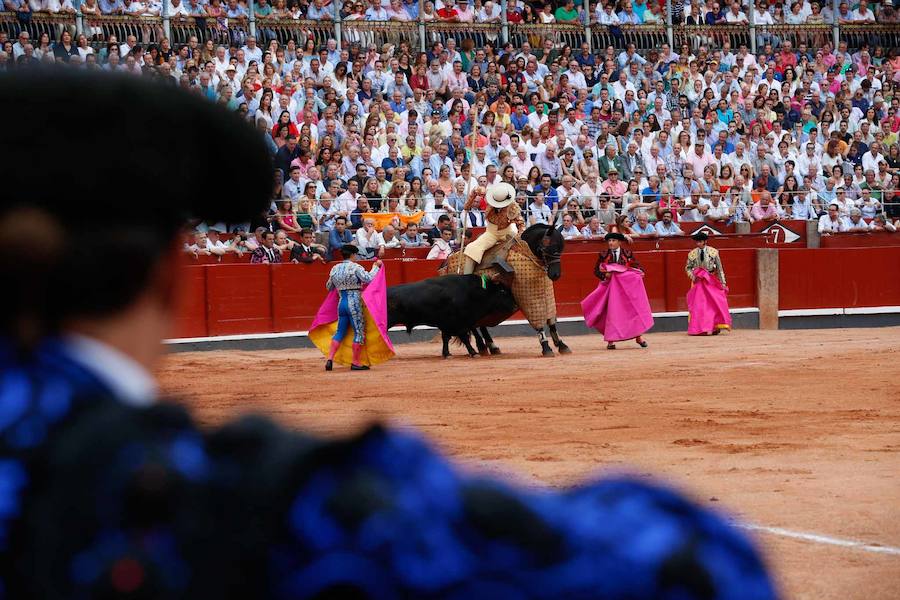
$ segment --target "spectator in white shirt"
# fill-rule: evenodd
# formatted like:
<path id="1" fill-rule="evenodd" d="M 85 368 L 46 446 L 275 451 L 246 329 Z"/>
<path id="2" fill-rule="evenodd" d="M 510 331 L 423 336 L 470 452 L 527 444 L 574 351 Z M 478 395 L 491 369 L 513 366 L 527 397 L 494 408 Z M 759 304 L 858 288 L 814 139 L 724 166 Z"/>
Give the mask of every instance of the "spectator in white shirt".
<path id="1" fill-rule="evenodd" d="M 623 68 L 619 73 L 619 78 L 613 85 L 614 92 L 617 98 L 624 101 L 625 99 L 625 92 L 629 90 L 636 94 L 635 86 L 627 80 L 627 72 Z"/>
<path id="2" fill-rule="evenodd" d="M 877 214 L 871 223 L 871 231 L 876 232 L 890 232 L 892 233 L 896 231 L 896 227 L 890 222 L 886 218 L 883 214 Z"/>
<path id="3" fill-rule="evenodd" d="M 874 173 L 878 173 L 879 167 L 879 163 L 884 162 L 886 163 L 886 159 L 884 155 L 880 153 L 881 147 L 878 142 L 874 142 L 870 147 L 869 151 L 863 154 L 862 159 L 862 164 L 864 172 L 871 170 Z"/>
<path id="4" fill-rule="evenodd" d="M 852 11 L 850 20 L 854 22 L 863 23 L 867 22 L 870 23 L 875 23 L 875 17 L 872 11 L 868 9 L 868 4 L 867 0 L 860 0 L 858 8 Z"/>
<path id="5" fill-rule="evenodd" d="M 339 213 L 348 217 L 357 207 L 359 203 L 359 199 L 364 197 L 358 193 L 358 181 L 355 179 L 350 179 L 347 183 L 347 190 L 338 196 L 335 203 Z"/>
<path id="6" fill-rule="evenodd" d="M 747 17 L 741 9 L 740 5 L 737 1 L 731 2 L 730 10 L 726 14 L 725 19 L 728 24 L 735 24 L 748 23 Z"/>
<path id="7" fill-rule="evenodd" d="M 569 69 L 567 73 L 570 86 L 575 90 L 588 88 L 585 77 L 578 62 L 573 60 L 569 64 Z"/>
<path id="8" fill-rule="evenodd" d="M 537 192 L 528 208 L 528 225 L 543 224 L 547 225 L 550 224 L 551 214 L 551 210 L 545 203 L 545 196 L 543 192 Z"/>
<path id="9" fill-rule="evenodd" d="M 589 220 L 588 224 L 581 230 L 581 236 L 585 239 L 603 239 L 607 232 L 600 220 L 597 216 L 593 216 Z"/>
<path id="10" fill-rule="evenodd" d="M 728 220 L 731 215 L 731 210 L 729 204 L 722 199 L 721 194 L 715 193 L 708 199 L 701 199 L 699 205 L 699 211 L 701 216 L 708 221 L 719 222 L 724 222 Z"/>
<path id="11" fill-rule="evenodd" d="M 573 217 L 569 214 L 565 214 L 562 220 L 562 224 L 558 229 L 563 236 L 564 239 L 568 240 L 578 238 L 580 237 L 581 233 L 575 224 Z"/>
<path id="12" fill-rule="evenodd" d="M 356 231 L 356 238 L 357 246 L 360 251 L 360 258 L 370 259 L 375 257 L 380 251 L 381 243 L 378 233 L 375 229 L 375 221 L 371 218 L 365 218 L 363 221 L 363 226 Z"/>
<path id="13" fill-rule="evenodd" d="M 168 11 L 169 17 L 187 17 L 190 13 L 182 0 L 170 0 Z"/>
<path id="14" fill-rule="evenodd" d="M 571 106 L 567 110 L 566 118 L 562 121 L 561 125 L 566 137 L 573 142 L 581 132 L 581 128 L 585 124 L 577 118 L 575 108 Z"/>
<path id="15" fill-rule="evenodd" d="M 263 51 L 257 44 L 255 36 L 248 36 L 246 40 L 246 44 L 242 49 L 248 62 L 251 61 L 256 61 L 258 65 L 262 65 Z"/>
<path id="16" fill-rule="evenodd" d="M 818 227 L 818 233 L 823 236 L 835 233 L 848 231 L 847 220 L 840 215 L 840 210 L 837 204 L 831 204 L 828 208 L 828 212 L 820 217 Z"/>
<path id="17" fill-rule="evenodd" d="M 481 9 L 478 13 L 478 19 L 480 23 L 498 23 L 501 19 L 501 9 L 499 4 L 488 0 L 483 5 Z"/>
<path id="18" fill-rule="evenodd" d="M 868 232 L 870 229 L 869 225 L 862 217 L 861 211 L 857 207 L 850 210 L 850 216 L 846 223 L 846 231 L 851 232 Z"/>
<path id="19" fill-rule="evenodd" d="M 861 196 L 857 202 L 858 207 L 862 214 L 863 218 L 872 219 L 881 212 L 882 206 L 879 201 L 871 196 L 871 191 L 868 187 L 861 189 Z"/>
<path id="20" fill-rule="evenodd" d="M 513 167 L 517 177 L 523 177 L 527 178 L 530 171 L 534 165 L 528 155 L 525 145 L 520 143 L 516 151 L 516 156 L 511 159 L 510 163 Z"/>
<path id="21" fill-rule="evenodd" d="M 379 247 L 379 257 L 383 256 L 385 249 L 401 248 L 401 243 L 399 237 L 396 232 L 396 230 L 392 225 L 387 224 L 379 235 L 378 243 Z"/>

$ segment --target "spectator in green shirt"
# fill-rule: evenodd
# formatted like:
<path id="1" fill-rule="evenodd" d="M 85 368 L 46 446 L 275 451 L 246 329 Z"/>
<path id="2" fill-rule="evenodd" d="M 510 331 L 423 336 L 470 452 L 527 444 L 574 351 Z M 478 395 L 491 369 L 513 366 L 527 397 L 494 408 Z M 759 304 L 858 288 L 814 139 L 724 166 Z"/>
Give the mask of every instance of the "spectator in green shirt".
<path id="1" fill-rule="evenodd" d="M 556 9 L 555 14 L 556 21 L 562 23 L 573 23 L 577 22 L 579 18 L 579 14 L 575 7 L 574 0 L 566 0 L 564 5 Z"/>

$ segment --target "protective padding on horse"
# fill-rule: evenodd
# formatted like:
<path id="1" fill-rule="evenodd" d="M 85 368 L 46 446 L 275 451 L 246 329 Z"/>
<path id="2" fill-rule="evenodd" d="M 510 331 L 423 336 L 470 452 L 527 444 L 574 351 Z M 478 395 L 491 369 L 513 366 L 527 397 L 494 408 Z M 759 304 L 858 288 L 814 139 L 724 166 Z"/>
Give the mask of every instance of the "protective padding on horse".
<path id="1" fill-rule="evenodd" d="M 515 271 L 510 287 L 517 304 L 532 327 L 541 329 L 548 321 L 556 322 L 556 304 L 552 282 L 538 260 L 524 241 L 518 240 L 508 253 L 506 261 Z M 457 252 L 448 257 L 446 264 L 439 272 L 442 274 L 462 272 L 461 266 L 462 254 Z M 505 275 L 495 264 L 485 268 L 479 265 L 474 274 L 497 276 L 503 281 Z M 485 255 L 486 259 L 493 251 L 489 251 Z"/>

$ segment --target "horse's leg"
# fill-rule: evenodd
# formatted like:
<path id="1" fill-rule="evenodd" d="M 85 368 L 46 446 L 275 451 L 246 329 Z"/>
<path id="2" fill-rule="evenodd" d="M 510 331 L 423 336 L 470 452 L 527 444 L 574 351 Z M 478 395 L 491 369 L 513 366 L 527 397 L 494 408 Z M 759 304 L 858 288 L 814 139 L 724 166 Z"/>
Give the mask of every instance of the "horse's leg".
<path id="1" fill-rule="evenodd" d="M 451 356 L 449 349 L 449 343 L 451 338 L 450 334 L 442 331 L 442 355 L 445 359 Z"/>
<path id="2" fill-rule="evenodd" d="M 476 347 L 479 354 L 486 357 L 489 353 L 488 348 L 485 343 L 477 328 L 472 328 L 471 333 L 474 338 Z"/>
<path id="3" fill-rule="evenodd" d="M 536 329 L 538 334 L 539 340 L 542 350 L 542 356 L 547 357 L 554 356 L 554 353 L 549 344 L 545 336 L 544 329 L 545 328 L 541 327 Z"/>
<path id="4" fill-rule="evenodd" d="M 548 327 L 554 344 L 558 350 L 562 354 L 567 354 L 571 353 L 571 349 L 563 342 L 561 340 L 558 334 L 557 328 L 555 319 L 552 322 L 548 319 Z"/>
<path id="5" fill-rule="evenodd" d="M 501 350 L 494 342 L 491 336 L 487 327 L 481 327 L 480 330 L 486 344 L 491 355 L 501 354 Z"/>

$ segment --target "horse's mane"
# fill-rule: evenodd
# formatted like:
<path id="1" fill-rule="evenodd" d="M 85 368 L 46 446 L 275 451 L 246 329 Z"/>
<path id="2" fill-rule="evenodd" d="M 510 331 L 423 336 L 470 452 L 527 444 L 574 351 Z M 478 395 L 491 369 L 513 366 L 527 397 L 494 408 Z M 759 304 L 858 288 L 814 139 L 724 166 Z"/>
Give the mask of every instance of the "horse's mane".
<path id="1" fill-rule="evenodd" d="M 528 227 L 521 235 L 522 240 L 528 244 L 535 256 L 541 256 L 540 247 L 541 241 L 548 233 L 552 239 L 551 244 L 557 248 L 557 253 L 562 254 L 564 245 L 564 239 L 560 233 L 551 225 L 543 224 L 535 224 Z"/>

